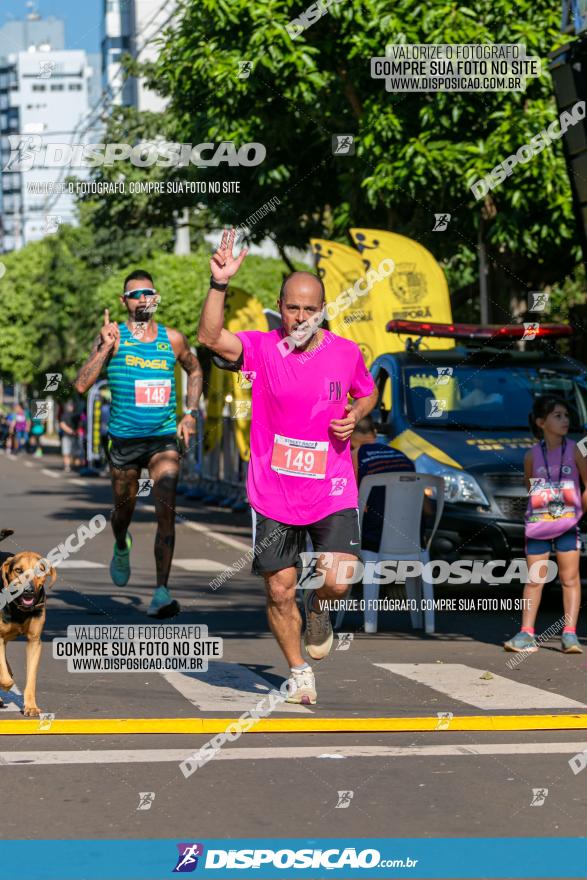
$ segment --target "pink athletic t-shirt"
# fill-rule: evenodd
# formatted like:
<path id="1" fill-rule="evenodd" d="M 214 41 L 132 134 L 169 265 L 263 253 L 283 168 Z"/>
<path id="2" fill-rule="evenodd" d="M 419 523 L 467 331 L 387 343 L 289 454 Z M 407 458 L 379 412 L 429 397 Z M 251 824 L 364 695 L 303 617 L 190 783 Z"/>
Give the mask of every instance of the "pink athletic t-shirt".
<path id="1" fill-rule="evenodd" d="M 343 418 L 349 394 L 353 399 L 369 396 L 375 387 L 357 344 L 324 329 L 321 344 L 309 352 L 293 351 L 284 357 L 278 344 L 285 336 L 283 329 L 268 332 L 250 331 L 236 333 L 243 345 L 244 360 L 242 370 L 252 373 L 251 452 L 247 483 L 248 501 L 258 513 L 288 525 L 308 525 L 340 510 L 358 507 L 358 493 L 351 460 L 350 442 L 337 440 L 329 428 L 331 420 Z"/>

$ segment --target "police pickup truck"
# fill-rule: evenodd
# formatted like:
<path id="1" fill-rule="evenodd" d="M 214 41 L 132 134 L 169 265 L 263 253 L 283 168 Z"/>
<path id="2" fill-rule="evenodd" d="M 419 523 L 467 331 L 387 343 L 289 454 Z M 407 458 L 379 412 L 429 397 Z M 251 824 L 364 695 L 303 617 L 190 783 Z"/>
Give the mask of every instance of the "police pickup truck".
<path id="1" fill-rule="evenodd" d="M 579 443 L 587 433 L 587 369 L 580 363 L 556 351 L 554 339 L 572 334 L 571 328 L 561 325 L 534 325 L 535 342 L 518 343 L 529 335 L 524 324 L 507 326 L 427 323 L 395 320 L 388 323 L 386 330 L 408 336 L 404 352 L 378 356 L 370 368 L 380 396 L 372 415 L 378 426 L 378 433 L 413 460 L 417 471 L 443 476 L 445 484 L 445 506 L 433 549 L 438 558 L 452 560 L 462 558 L 497 558 L 506 560 L 524 555 L 524 513 L 528 502 L 523 479 L 523 457 L 535 441 L 530 434 L 528 418 L 536 395 L 554 393 L 567 401 L 571 417 L 570 436 Z M 427 337 L 454 339 L 445 350 L 425 348 Z"/>

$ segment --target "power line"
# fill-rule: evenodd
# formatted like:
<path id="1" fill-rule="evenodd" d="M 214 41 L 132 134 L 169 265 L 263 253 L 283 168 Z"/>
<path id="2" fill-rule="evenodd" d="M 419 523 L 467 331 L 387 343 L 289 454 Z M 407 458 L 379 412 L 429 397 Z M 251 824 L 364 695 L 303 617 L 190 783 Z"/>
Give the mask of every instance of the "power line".
<path id="1" fill-rule="evenodd" d="M 76 131 L 74 127 L 74 129 L 72 129 L 61 131 L 27 132 L 10 132 L 9 135 L 3 133 L 3 136 L 15 136 L 21 137 L 30 136 L 34 136 L 38 134 L 44 136 L 42 137 L 57 135 L 63 136 L 70 135 L 75 135 Z M 72 142 L 69 146 L 73 145 Z"/>
<path id="2" fill-rule="evenodd" d="M 110 95 L 110 88 L 104 88 L 95 106 L 89 112 L 90 116 L 101 109 L 101 104 L 105 110 L 107 99 L 114 100 L 122 91 L 129 80 L 125 80 L 120 86 L 117 91 Z M 151 41 L 171 19 L 176 11 L 175 9 L 159 27 L 141 46 L 136 52 L 134 57 L 136 60 L 143 50 Z M 143 30 L 148 28 L 167 4 L 169 0 L 165 0 L 145 26 Z M 123 65 L 120 61 L 118 74 L 123 73 Z M 83 134 L 87 128 L 81 133 Z"/>

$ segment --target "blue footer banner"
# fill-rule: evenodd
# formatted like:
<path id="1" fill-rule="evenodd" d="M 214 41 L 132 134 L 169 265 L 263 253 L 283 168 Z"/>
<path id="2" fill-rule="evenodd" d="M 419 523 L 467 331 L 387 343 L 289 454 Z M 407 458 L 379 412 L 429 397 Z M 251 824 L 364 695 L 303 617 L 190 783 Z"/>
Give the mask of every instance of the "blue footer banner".
<path id="1" fill-rule="evenodd" d="M 0 842 L 0 877 L 4 880 L 101 880 L 161 880 L 181 874 L 219 878 L 237 878 L 250 873 L 257 878 L 352 878 L 451 878 L 507 878 L 585 878 L 587 867 L 587 839 L 568 838 L 394 839 L 361 838 L 351 839 L 187 839 L 179 840 L 16 840 Z"/>

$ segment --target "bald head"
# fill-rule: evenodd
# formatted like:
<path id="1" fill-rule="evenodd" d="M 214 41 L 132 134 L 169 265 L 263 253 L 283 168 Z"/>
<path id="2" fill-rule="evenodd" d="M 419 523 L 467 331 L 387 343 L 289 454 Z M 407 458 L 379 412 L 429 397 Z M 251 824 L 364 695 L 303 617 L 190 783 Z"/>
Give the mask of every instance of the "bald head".
<path id="1" fill-rule="evenodd" d="M 309 298 L 315 300 L 316 306 L 321 307 L 325 299 L 325 293 L 323 284 L 320 278 L 313 273 L 305 271 L 295 271 L 286 277 L 283 282 L 281 287 L 279 299 L 285 302 L 292 298 L 303 297 L 306 302 Z"/>
<path id="2" fill-rule="evenodd" d="M 295 345 L 298 352 L 304 350 L 318 331 L 323 318 L 324 300 L 324 288 L 321 281 L 315 274 L 304 271 L 296 271 L 288 276 L 283 282 L 277 304 L 281 315 L 282 325 L 285 335 L 295 341 Z"/>

